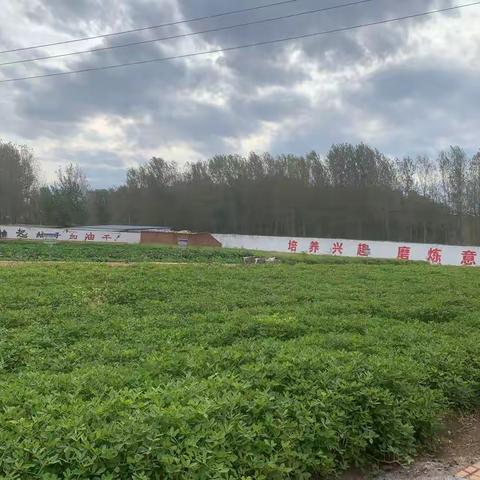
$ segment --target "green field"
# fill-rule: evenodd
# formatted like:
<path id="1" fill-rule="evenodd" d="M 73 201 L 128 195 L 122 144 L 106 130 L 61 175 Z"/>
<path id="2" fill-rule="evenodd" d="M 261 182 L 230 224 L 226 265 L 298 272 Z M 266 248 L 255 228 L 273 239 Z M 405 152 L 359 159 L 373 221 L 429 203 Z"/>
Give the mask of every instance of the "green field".
<path id="1" fill-rule="evenodd" d="M 480 401 L 480 270 L 410 264 L 349 262 L 245 267 L 211 263 L 171 265 L 150 264 L 140 258 L 141 247 L 101 247 L 117 260 L 144 262 L 122 266 L 86 262 L 85 248 L 11 243 L 0 245 L 1 259 L 43 258 L 43 248 L 57 251 L 55 260 L 75 258 L 80 261 L 60 263 L 24 262 L 0 264 L 0 479 L 282 479 L 333 478 L 332 473 L 356 464 L 366 466 L 385 461 L 408 461 L 422 448 L 430 445 L 446 412 L 478 408 Z M 219 262 L 238 264 L 241 253 L 216 250 Z M 177 248 L 154 261 L 171 261 Z M 215 261 L 214 251 L 206 250 L 204 260 Z"/>
<path id="2" fill-rule="evenodd" d="M 106 263 L 111 262 L 139 263 L 146 262 L 205 263 L 239 264 L 243 262 L 243 256 L 256 255 L 263 257 L 271 257 L 272 253 L 235 249 L 207 248 L 200 247 L 183 249 L 169 246 L 135 244 L 131 245 L 112 244 L 59 242 L 51 244 L 34 241 L 0 241 L 0 260 L 29 261 L 65 261 Z M 310 264 L 327 263 L 341 264 L 346 262 L 350 263 L 355 262 L 372 264 L 399 263 L 393 260 L 365 259 L 347 259 L 339 257 L 298 254 L 294 255 L 278 254 L 282 261 L 287 264 L 304 263 Z"/>

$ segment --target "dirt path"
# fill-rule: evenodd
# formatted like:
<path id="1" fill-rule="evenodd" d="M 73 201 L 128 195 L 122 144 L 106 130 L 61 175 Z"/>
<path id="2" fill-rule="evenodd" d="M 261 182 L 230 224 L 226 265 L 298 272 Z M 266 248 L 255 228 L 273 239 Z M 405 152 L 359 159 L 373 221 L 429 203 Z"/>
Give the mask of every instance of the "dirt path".
<path id="1" fill-rule="evenodd" d="M 480 412 L 475 415 L 455 418 L 448 421 L 446 430 L 441 440 L 441 446 L 435 454 L 419 458 L 414 464 L 407 468 L 397 467 L 386 468 L 380 473 L 376 475 L 367 475 L 352 471 L 344 476 L 342 480 L 455 480 L 455 474 L 464 468 L 480 461 Z"/>

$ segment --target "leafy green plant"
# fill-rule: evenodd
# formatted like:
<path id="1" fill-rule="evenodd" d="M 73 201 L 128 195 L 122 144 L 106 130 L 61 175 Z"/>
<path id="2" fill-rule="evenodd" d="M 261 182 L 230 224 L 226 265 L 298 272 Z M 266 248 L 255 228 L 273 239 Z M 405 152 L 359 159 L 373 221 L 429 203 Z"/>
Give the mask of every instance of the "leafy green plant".
<path id="1" fill-rule="evenodd" d="M 247 267 L 216 264 L 186 265 L 139 264 L 114 267 L 71 260 L 65 263 L 22 263 L 0 268 L 0 479 L 287 479 L 329 478 L 352 465 L 366 466 L 383 461 L 408 461 L 433 441 L 443 414 L 451 410 L 478 408 L 480 401 L 480 270 L 409 264 L 306 264 Z M 92 259 L 92 255 L 125 255 L 101 246 L 60 246 L 64 255 Z M 128 251 L 129 259 L 143 255 L 177 254 L 175 249 L 137 247 Z M 31 256 L 37 246 L 21 244 L 22 255 Z"/>
<path id="2" fill-rule="evenodd" d="M 270 257 L 272 253 L 249 251 L 251 250 L 201 247 L 180 248 L 175 246 L 169 246 L 142 244 L 113 244 L 61 242 L 51 245 L 36 241 L 0 241 L 0 260 L 19 261 L 65 261 L 88 262 L 129 262 L 133 263 L 146 262 L 201 263 L 215 263 L 236 264 L 243 263 L 243 257 L 255 255 L 262 257 Z M 369 264 L 402 264 L 399 262 L 390 260 L 345 258 L 330 256 L 318 256 L 302 254 L 278 254 L 283 263 L 292 264 L 302 263 L 309 264 L 327 263 L 332 264 L 358 263 Z"/>

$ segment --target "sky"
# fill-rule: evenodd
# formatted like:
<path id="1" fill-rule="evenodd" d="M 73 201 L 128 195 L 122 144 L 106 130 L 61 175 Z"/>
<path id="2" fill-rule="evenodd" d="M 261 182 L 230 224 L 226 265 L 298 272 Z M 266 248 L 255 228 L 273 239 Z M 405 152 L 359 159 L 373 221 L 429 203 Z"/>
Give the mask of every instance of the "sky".
<path id="1" fill-rule="evenodd" d="M 218 154 L 260 152 L 304 154 L 312 150 L 324 154 L 334 142 L 367 142 L 391 157 L 420 154 L 434 155 L 450 145 L 460 145 L 472 153 L 480 148 L 478 99 L 480 78 L 480 5 L 448 13 L 278 44 L 174 60 L 126 68 L 0 84 L 0 139 L 31 147 L 46 181 L 53 179 L 58 168 L 72 162 L 82 166 L 92 187 L 111 187 L 123 183 L 127 169 L 157 156 L 183 165 Z M 0 18 L 0 51 L 97 35 L 268 4 L 275 0 L 3 0 Z M 373 0 L 364 4 L 256 25 L 130 47 L 23 64 L 0 66 L 0 79 L 80 69 L 218 49 L 362 24 L 470 2 L 466 0 Z M 343 3 L 349 0 L 298 0 L 291 3 L 244 13 L 130 34 L 0 55 L 0 63 L 194 32 L 297 13 Z"/>

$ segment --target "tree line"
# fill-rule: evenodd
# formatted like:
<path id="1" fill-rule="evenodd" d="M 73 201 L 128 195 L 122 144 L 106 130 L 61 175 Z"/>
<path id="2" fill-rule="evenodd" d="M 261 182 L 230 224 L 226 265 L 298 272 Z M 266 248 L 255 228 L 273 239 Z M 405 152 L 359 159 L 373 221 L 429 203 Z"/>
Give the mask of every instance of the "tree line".
<path id="1" fill-rule="evenodd" d="M 128 170 L 124 184 L 112 189 L 90 189 L 82 168 L 71 164 L 57 172 L 57 178 L 50 184 L 42 184 L 33 154 L 28 148 L 0 141 L 0 224 L 28 223 L 57 226 L 70 226 L 84 224 L 103 224 L 160 225 L 174 228 L 227 233 L 289 236 L 330 237 L 457 244 L 478 244 L 480 240 L 480 152 L 470 157 L 461 147 L 453 146 L 441 152 L 434 158 L 424 155 L 392 159 L 366 144 L 336 144 L 323 157 L 314 151 L 304 155 L 277 155 L 252 153 L 247 156 L 235 155 L 217 155 L 205 161 L 192 162 L 181 168 L 176 163 L 155 157 L 144 164 Z"/>

